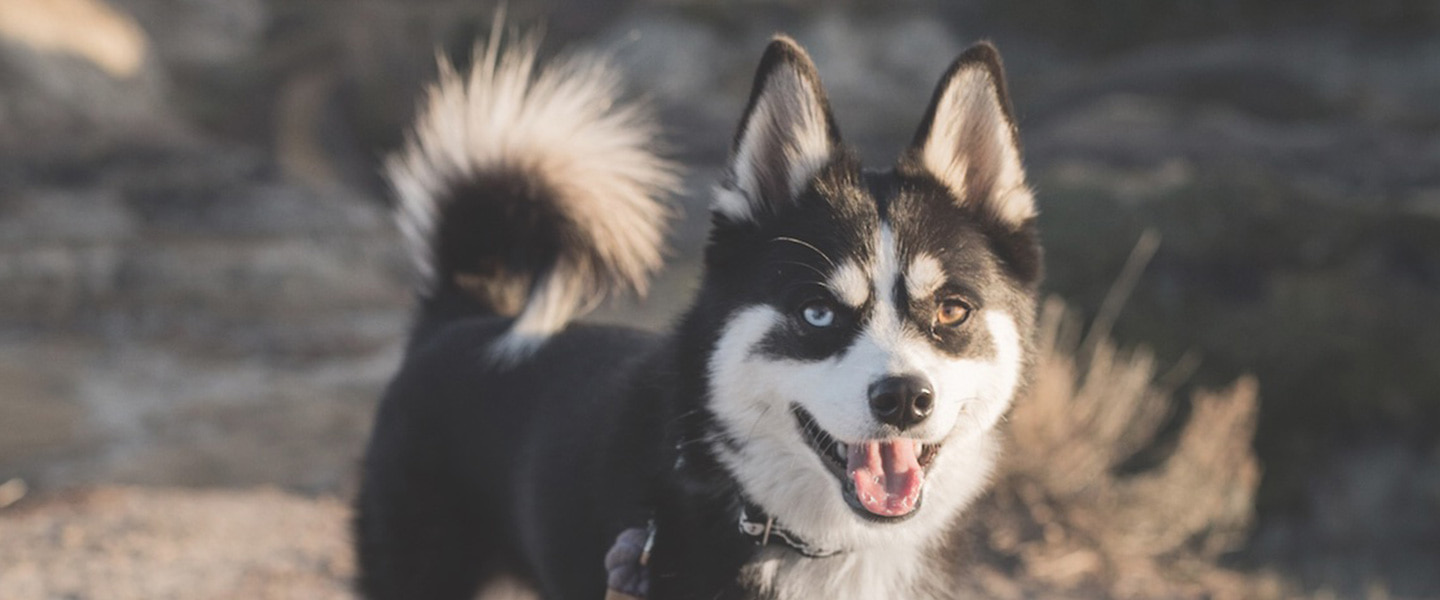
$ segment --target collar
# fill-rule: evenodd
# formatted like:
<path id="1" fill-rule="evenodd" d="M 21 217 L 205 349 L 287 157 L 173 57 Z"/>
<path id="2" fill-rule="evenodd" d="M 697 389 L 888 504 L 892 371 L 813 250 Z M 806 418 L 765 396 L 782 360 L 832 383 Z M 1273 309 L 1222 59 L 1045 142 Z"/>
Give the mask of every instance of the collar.
<path id="1" fill-rule="evenodd" d="M 809 558 L 825 558 L 837 555 L 845 551 L 835 548 L 825 548 L 810 544 L 793 532 L 777 524 L 775 517 L 767 515 L 761 510 L 744 502 L 739 511 L 738 524 L 741 534 L 756 540 L 757 545 L 766 546 L 773 540 L 777 540 L 784 545 Z M 761 516 L 761 518 L 751 518 L 752 514 Z"/>
<path id="2" fill-rule="evenodd" d="M 766 514 L 763 510 L 749 502 L 742 494 L 739 502 L 740 506 L 738 513 L 738 529 L 741 534 L 755 540 L 757 545 L 764 547 L 773 539 L 808 558 L 828 558 L 842 553 L 846 551 L 838 548 L 825 548 L 805 542 L 800 536 L 778 524 L 775 517 Z M 681 444 L 676 444 L 677 455 L 674 467 L 674 471 L 681 471 L 685 464 L 684 452 Z M 652 543 L 655 533 L 652 519 L 650 536 Z M 644 554 L 647 561 L 649 554 L 649 542 Z M 753 518 L 749 515 L 757 515 L 762 518 Z"/>

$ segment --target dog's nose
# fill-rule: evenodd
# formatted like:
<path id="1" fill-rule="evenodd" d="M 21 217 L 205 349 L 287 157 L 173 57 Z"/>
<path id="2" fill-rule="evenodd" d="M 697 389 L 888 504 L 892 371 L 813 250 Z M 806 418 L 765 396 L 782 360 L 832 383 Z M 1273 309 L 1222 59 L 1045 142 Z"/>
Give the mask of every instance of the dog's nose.
<path id="1" fill-rule="evenodd" d="M 875 417 L 882 422 L 904 430 L 923 422 L 932 412 L 934 407 L 934 394 L 930 382 L 925 378 L 914 375 L 888 376 L 875 382 L 869 387 L 869 402 L 871 410 Z"/>

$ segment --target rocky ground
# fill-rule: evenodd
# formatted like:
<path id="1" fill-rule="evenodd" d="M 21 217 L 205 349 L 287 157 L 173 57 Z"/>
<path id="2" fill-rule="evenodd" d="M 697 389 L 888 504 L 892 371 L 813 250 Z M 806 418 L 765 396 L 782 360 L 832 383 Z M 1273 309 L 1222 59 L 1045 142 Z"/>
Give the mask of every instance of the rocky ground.
<path id="1" fill-rule="evenodd" d="M 1158 231 L 1161 246 L 1113 329 L 1118 339 L 1155 346 L 1159 373 L 1212 389 L 1254 372 L 1263 396 L 1254 447 L 1263 468 L 1256 526 L 1227 564 L 1276 575 L 1295 589 L 1419 598 L 1440 593 L 1432 566 L 1440 557 L 1440 323 L 1430 317 L 1440 298 L 1440 42 L 1426 16 L 1404 27 L 1356 8 L 1279 27 L 1257 2 L 1225 12 L 1238 26 L 1137 4 L 1092 24 L 1039 1 L 934 6 L 917 2 L 887 11 L 866 3 L 608 2 L 511 3 L 512 22 L 549 18 L 549 45 L 610 51 L 674 133 L 671 150 L 695 169 L 679 205 L 672 264 L 648 302 L 609 305 L 600 317 L 658 326 L 676 312 L 692 283 L 705 224 L 705 195 L 743 102 L 756 55 L 772 31 L 789 30 L 815 54 L 845 137 L 876 163 L 903 147 L 939 72 L 971 40 L 993 38 L 1005 55 L 1048 245 L 1049 289 L 1093 316 L 1143 230 Z M 438 46 L 459 57 L 489 26 L 490 4 L 455 0 L 328 2 L 317 0 L 0 0 L 0 480 L 23 478 L 39 504 L 0 509 L 0 598 L 27 581 L 49 581 L 67 561 L 113 551 L 99 536 L 113 519 L 134 525 L 122 539 L 154 540 L 177 533 L 142 516 L 161 506 L 202 519 L 257 519 L 266 510 L 333 524 L 296 564 L 328 565 L 309 575 L 264 562 L 213 565 L 240 583 L 253 568 L 323 597 L 346 568 L 336 547 L 342 508 L 314 497 L 348 496 L 377 392 L 396 365 L 407 319 L 409 277 L 375 172 L 375 159 L 394 147 Z M 1144 472 L 1167 457 L 1192 404 L 1179 400 L 1156 442 L 1113 466 L 1120 472 Z M 110 484 L 236 488 L 279 486 L 285 493 L 112 489 L 64 496 L 65 489 Z M 33 567 L 8 570 L 11 556 Z"/>

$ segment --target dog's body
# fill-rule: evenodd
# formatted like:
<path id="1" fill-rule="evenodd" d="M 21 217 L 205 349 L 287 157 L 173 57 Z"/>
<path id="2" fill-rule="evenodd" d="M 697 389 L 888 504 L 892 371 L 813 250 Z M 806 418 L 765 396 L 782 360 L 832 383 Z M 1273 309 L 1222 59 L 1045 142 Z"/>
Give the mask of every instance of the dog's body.
<path id="1" fill-rule="evenodd" d="M 468 78 L 445 72 L 408 147 L 389 166 L 400 200 L 401 226 L 416 247 L 428 283 L 405 362 L 382 403 L 366 462 L 357 525 L 363 591 L 371 598 L 468 598 L 489 581 L 507 579 L 548 598 L 599 599 L 606 588 L 605 554 L 621 531 L 654 522 L 649 568 L 650 598 L 947 598 L 959 515 L 985 485 L 996 451 L 993 428 L 1025 382 L 1040 260 L 1032 197 L 1025 183 L 998 57 L 987 44 L 970 49 L 944 76 L 910 150 L 890 172 L 864 172 L 840 140 L 813 65 L 795 43 L 777 38 L 764 57 L 735 143 L 729 176 L 716 196 L 705 274 L 693 306 L 666 335 L 569 323 L 607 289 L 640 285 L 659 262 L 662 211 L 653 198 L 673 181 L 667 165 L 646 151 L 652 132 L 632 107 L 613 103 L 613 81 L 598 67 L 566 63 L 531 78 L 533 50 L 486 52 Z"/>

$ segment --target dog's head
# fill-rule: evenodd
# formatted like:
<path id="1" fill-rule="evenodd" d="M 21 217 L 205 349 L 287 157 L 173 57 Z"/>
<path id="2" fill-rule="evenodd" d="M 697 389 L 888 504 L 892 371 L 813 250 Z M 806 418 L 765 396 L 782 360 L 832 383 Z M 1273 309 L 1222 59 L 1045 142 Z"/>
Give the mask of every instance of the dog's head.
<path id="1" fill-rule="evenodd" d="M 692 316 L 714 324 L 705 364 L 711 448 L 751 498 L 793 530 L 822 542 L 852 544 L 910 531 L 933 530 L 951 519 L 982 488 L 994 452 L 988 435 L 1021 385 L 1027 363 L 1040 261 L 1033 196 L 1026 183 L 998 54 L 986 43 L 967 50 L 943 76 L 909 149 L 889 171 L 865 171 L 842 142 L 813 63 L 795 42 L 779 37 L 767 48 L 735 140 L 728 178 L 716 192 L 704 290 Z"/>

